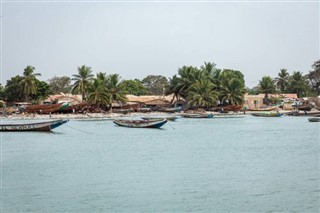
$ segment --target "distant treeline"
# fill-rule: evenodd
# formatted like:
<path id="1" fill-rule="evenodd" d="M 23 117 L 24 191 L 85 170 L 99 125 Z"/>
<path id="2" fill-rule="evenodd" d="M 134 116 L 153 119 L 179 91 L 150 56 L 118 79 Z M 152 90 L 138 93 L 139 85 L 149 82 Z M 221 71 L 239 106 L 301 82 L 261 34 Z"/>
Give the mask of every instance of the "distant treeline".
<path id="1" fill-rule="evenodd" d="M 189 66 L 184 66 L 178 69 L 178 73 L 168 79 L 160 75 L 150 75 L 141 80 L 137 79 L 131 80 L 122 80 L 118 74 L 108 74 L 100 72 L 94 75 L 91 67 L 84 65 L 78 67 L 77 74 L 72 75 L 71 77 L 65 76 L 51 78 L 46 82 L 36 78 L 42 74 L 34 72 L 37 70 L 32 66 L 27 66 L 24 70 L 22 76 L 18 75 L 7 81 L 5 86 L 0 85 L 0 99 L 9 102 L 26 101 L 36 103 L 40 102 L 48 97 L 52 94 L 56 94 L 61 92 L 65 93 L 80 94 L 84 101 L 102 108 L 109 108 L 113 102 L 127 102 L 126 94 L 138 95 L 168 95 L 173 94 L 173 102 L 183 98 L 190 107 L 199 108 L 213 107 L 219 105 L 242 105 L 244 101 L 244 93 L 252 94 L 263 93 L 267 98 L 269 93 L 296 93 L 299 97 L 312 96 L 316 96 L 320 94 L 320 59 L 312 65 L 312 69 L 307 75 L 303 75 L 301 71 L 295 71 L 290 75 L 286 69 L 281 69 L 277 77 L 264 76 L 256 87 L 252 88 L 246 88 L 245 83 L 244 76 L 241 71 L 228 69 L 221 69 L 217 68 L 215 63 L 205 62 L 201 67 Z"/>

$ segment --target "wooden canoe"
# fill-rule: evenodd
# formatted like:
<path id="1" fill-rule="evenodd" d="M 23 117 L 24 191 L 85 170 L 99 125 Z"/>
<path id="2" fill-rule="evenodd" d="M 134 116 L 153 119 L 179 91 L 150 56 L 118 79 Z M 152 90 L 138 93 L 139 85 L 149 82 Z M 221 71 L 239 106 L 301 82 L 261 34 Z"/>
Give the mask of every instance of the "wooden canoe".
<path id="1" fill-rule="evenodd" d="M 0 131 L 51 131 L 51 130 L 60 126 L 68 122 L 68 120 L 52 120 L 54 121 L 49 121 L 33 123 L 14 124 L 0 124 Z"/>
<path id="2" fill-rule="evenodd" d="M 182 114 L 181 116 L 185 117 L 186 118 L 211 118 L 215 115 L 211 114 L 197 113 L 191 113 L 193 114 L 189 113 L 191 114 L 187 113 L 189 114 Z"/>
<path id="3" fill-rule="evenodd" d="M 311 122 L 320 122 L 320 117 L 313 117 L 308 119 L 310 123 Z"/>
<path id="4" fill-rule="evenodd" d="M 259 117 L 280 117 L 284 114 L 282 113 L 253 113 L 250 115 L 254 116 Z"/>
<path id="5" fill-rule="evenodd" d="M 62 105 L 62 103 L 58 104 L 50 104 L 36 105 L 32 105 L 26 106 L 25 111 L 28 113 L 33 113 L 44 114 L 48 114 L 53 113 L 59 110 Z"/>
<path id="6" fill-rule="evenodd" d="M 159 128 L 164 125 L 167 121 L 166 119 L 162 119 L 162 120 L 153 121 L 143 120 L 113 120 L 113 122 L 119 126 L 123 127 L 138 128 Z"/>
<path id="7" fill-rule="evenodd" d="M 157 120 L 161 120 L 165 119 L 169 121 L 174 121 L 178 118 L 175 116 L 172 116 L 168 117 L 142 117 L 143 120 L 147 120 L 152 121 Z"/>

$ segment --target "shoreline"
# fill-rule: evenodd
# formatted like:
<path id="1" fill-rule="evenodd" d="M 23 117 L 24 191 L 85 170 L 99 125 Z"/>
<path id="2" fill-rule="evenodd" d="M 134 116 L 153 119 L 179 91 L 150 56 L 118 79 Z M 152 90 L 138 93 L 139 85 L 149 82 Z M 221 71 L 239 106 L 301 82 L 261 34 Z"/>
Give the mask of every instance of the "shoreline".
<path id="1" fill-rule="evenodd" d="M 127 117 L 137 117 L 142 116 L 140 117 L 147 116 L 145 117 L 151 116 L 149 117 L 156 116 L 179 116 L 185 112 L 166 113 L 164 112 L 150 112 L 146 113 L 138 112 L 132 112 L 127 114 L 113 113 L 98 113 L 76 114 L 50 114 L 52 115 L 46 114 L 12 114 L 8 116 L 1 116 L 0 119 L 26 120 L 38 120 L 44 119 L 48 120 L 53 119 L 67 119 L 71 120 L 84 119 L 90 120 L 99 119 L 113 119 Z M 253 113 L 257 113 L 257 111 L 251 111 L 241 112 L 234 113 L 234 112 L 225 113 L 213 112 L 207 112 L 209 111 L 205 112 L 208 114 L 221 115 L 250 115 Z M 289 112 L 293 110 L 280 110 L 277 112 L 283 113 Z M 275 112 L 277 111 L 259 111 L 259 113 L 267 112 Z M 315 111 L 311 111 L 307 113 L 311 113 L 318 112 L 320 113 L 320 111 L 315 110 Z M 304 112 L 300 112 L 301 115 L 304 115 Z"/>

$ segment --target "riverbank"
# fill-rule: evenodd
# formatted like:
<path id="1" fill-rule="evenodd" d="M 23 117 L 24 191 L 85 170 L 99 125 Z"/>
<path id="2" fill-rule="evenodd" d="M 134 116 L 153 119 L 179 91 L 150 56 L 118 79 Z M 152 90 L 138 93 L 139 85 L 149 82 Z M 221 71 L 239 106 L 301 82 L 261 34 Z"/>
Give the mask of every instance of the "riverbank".
<path id="1" fill-rule="evenodd" d="M 184 113 L 182 112 L 173 113 L 155 112 L 142 113 L 140 112 L 134 112 L 126 114 L 116 113 L 97 113 L 75 114 L 50 114 L 52 115 L 46 114 L 12 114 L 1 118 L 12 119 L 71 119 L 69 120 L 78 119 L 114 119 L 123 117 L 156 116 L 178 116 Z M 244 113 L 242 112 L 235 113 L 233 112 L 226 113 L 212 112 L 206 112 L 206 113 L 210 114 L 209 113 L 221 115 L 243 115 Z M 246 111 L 245 114 L 249 115 L 257 112 L 251 111 Z M 285 110 L 281 110 L 278 112 L 282 113 L 286 113 L 291 111 Z M 309 113 L 320 112 L 316 110 L 312 110 L 312 111 L 307 113 Z M 304 115 L 304 112 L 300 112 L 300 114 Z M 267 112 L 276 112 L 274 111 L 264 111 Z"/>

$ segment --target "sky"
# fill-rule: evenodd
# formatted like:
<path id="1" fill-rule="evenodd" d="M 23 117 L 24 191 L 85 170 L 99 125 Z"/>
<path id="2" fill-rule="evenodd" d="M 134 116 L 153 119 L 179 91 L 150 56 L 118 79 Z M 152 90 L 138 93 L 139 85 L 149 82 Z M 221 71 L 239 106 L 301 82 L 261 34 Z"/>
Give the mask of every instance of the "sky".
<path id="1" fill-rule="evenodd" d="M 300 71 L 306 74 L 311 70 L 311 66 L 315 61 L 320 59 L 319 52 L 319 24 L 319 2 L 313 1 L 304 2 L 246 1 L 237 2 L 233 1 L 226 2 L 218 1 L 184 1 L 178 2 L 158 1 L 154 2 L 132 1 L 124 1 L 120 2 L 112 1 L 23 1 L 2 0 L 1 6 L 1 72 L 0 81 L 3 86 L 10 77 L 22 74 L 25 67 L 31 65 L 35 67 L 37 73 L 41 73 L 40 80 L 46 81 L 55 76 L 71 76 L 77 73 L 77 68 L 82 65 L 91 66 L 93 73 L 104 72 L 108 74 L 117 73 L 124 79 L 142 79 L 149 75 L 162 75 L 171 78 L 183 65 L 200 67 L 205 62 L 214 62 L 218 68 L 239 70 L 244 74 L 247 87 L 252 87 L 258 85 L 260 79 L 264 76 L 276 77 L 281 68 L 286 68 L 290 74 L 294 71 Z"/>

